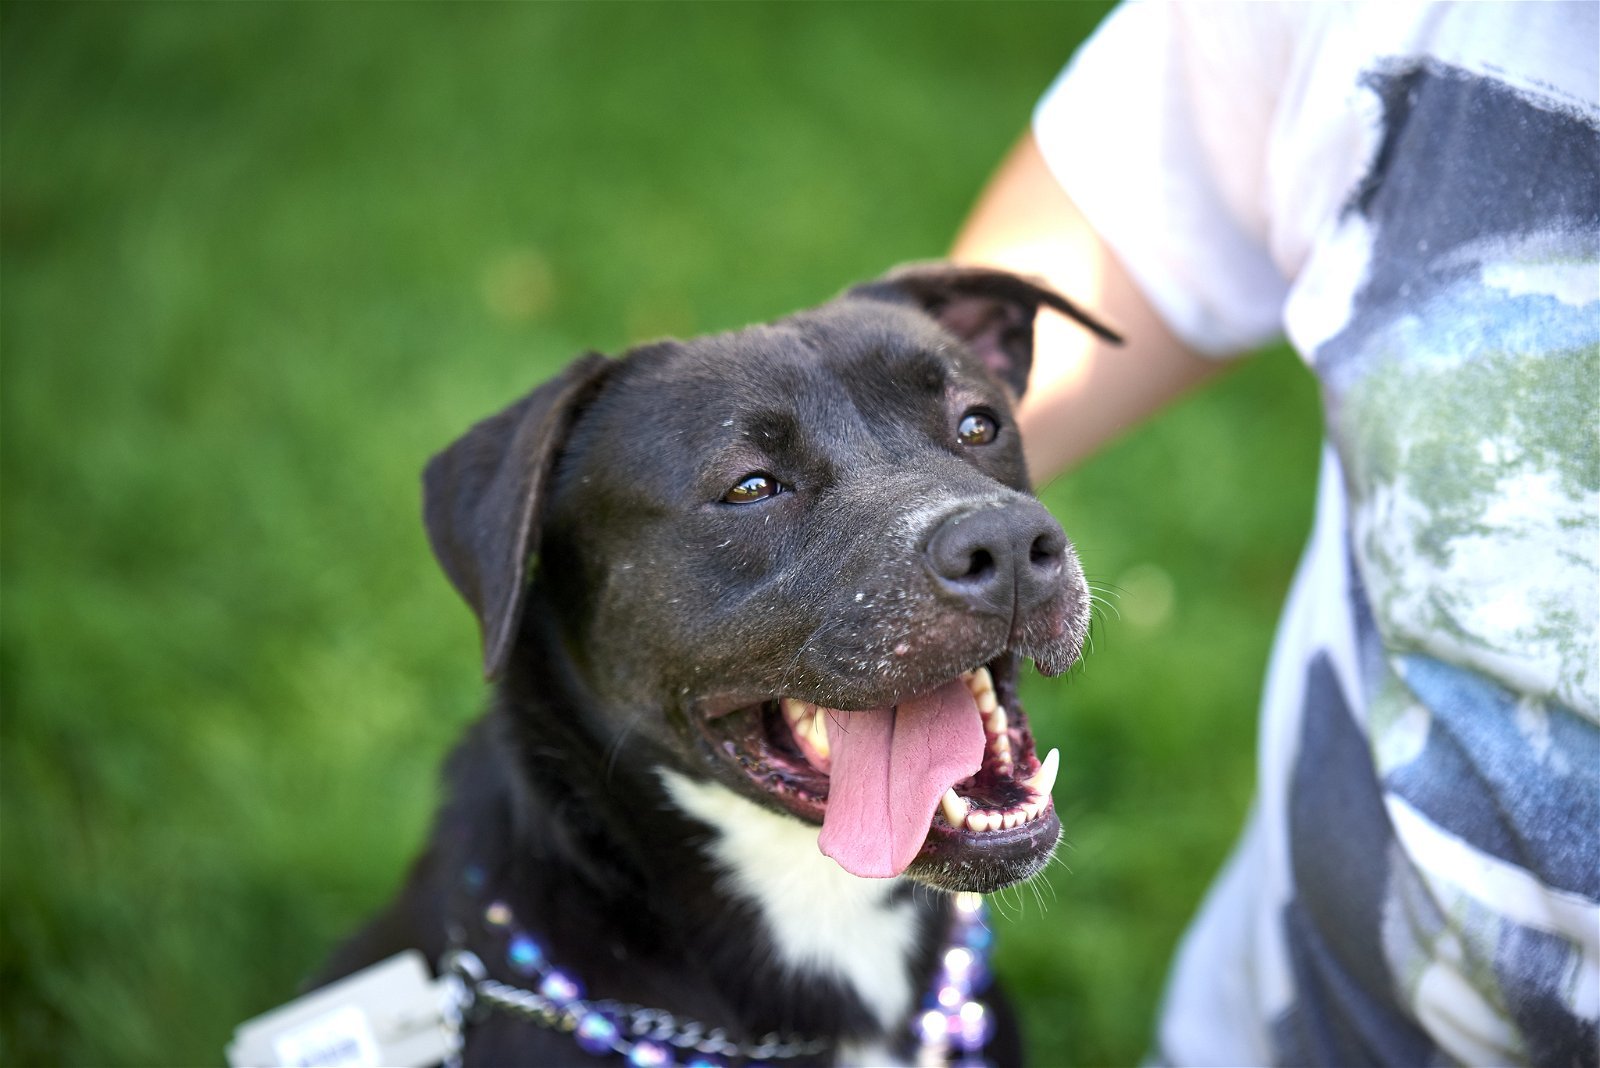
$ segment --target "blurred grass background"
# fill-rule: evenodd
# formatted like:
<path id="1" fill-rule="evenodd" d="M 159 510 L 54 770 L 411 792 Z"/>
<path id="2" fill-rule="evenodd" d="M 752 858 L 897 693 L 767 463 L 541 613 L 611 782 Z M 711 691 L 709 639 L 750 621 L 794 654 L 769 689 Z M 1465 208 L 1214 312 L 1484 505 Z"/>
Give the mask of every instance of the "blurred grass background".
<path id="1" fill-rule="evenodd" d="M 1043 88 L 1104 11 L 1104 4 L 775 5 L 6 5 L 0 9 L 0 583 L 0 1059 L 12 1064 L 215 1064 L 235 1023 L 283 1001 L 334 942 L 391 893 L 426 829 L 440 757 L 482 704 L 474 625 L 430 560 L 417 517 L 417 473 L 430 452 L 588 347 L 616 352 L 635 339 L 737 326 L 813 303 L 898 261 L 939 255 Z M 1038 1065 L 1131 1064 L 1144 1052 L 1168 954 L 1236 829 L 1251 790 L 1255 700 L 1273 620 L 1307 524 L 1319 420 L 1308 376 L 1281 350 L 1256 360 L 1045 492 L 1118 609 L 1097 620 L 1093 655 L 1066 683 L 1031 680 L 1025 693 L 1039 733 L 1066 761 L 1056 795 L 1069 840 L 1045 884 L 1003 897 L 1000 965 L 1020 999 Z M 1083 145 L 1116 166 L 1116 145 Z"/>

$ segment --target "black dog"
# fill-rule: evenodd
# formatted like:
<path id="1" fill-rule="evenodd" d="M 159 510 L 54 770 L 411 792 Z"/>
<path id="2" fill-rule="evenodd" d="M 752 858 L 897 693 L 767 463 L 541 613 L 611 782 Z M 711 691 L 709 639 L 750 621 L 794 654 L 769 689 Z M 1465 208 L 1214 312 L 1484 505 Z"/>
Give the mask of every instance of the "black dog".
<path id="1" fill-rule="evenodd" d="M 324 982 L 412 946 L 439 963 L 450 953 L 518 989 L 559 981 L 517 1012 L 480 1004 L 465 1026 L 465 1060 L 489 1064 L 586 1062 L 581 1047 L 690 1061 L 698 1047 L 718 1063 L 879 1063 L 918 1056 L 911 1028 L 955 918 L 952 891 L 993 891 L 1032 876 L 1045 864 L 1061 831 L 1049 798 L 1055 759 L 1039 760 L 1015 690 L 1020 657 L 1055 675 L 1077 659 L 1090 612 L 1081 570 L 1060 527 L 1031 495 L 1011 405 L 1027 384 L 1035 312 L 1044 303 L 1111 337 L 1060 296 L 1000 271 L 909 267 L 779 322 L 714 336 L 645 345 L 614 361 L 590 354 L 500 414 L 480 423 L 431 462 L 424 477 L 426 528 L 443 569 L 479 617 L 495 702 L 448 763 L 448 797 L 429 847 L 397 902 L 334 957 Z M 581 979 L 590 997 L 661 1010 L 610 1009 L 609 1023 L 562 1007 L 581 995 L 565 979 Z M 1017 1060 L 1014 1032 L 1002 1018 L 986 1055 Z"/>

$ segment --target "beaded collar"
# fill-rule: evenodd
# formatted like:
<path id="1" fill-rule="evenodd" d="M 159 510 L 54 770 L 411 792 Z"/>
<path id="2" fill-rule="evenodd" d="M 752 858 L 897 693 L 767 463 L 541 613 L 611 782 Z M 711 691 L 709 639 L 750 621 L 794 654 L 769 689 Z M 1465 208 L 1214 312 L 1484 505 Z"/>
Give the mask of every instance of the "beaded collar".
<path id="1" fill-rule="evenodd" d="M 532 986 L 527 989 L 493 979 L 479 957 L 461 947 L 458 936 L 440 968 L 460 981 L 458 1020 L 471 1020 L 476 1012 L 499 1011 L 572 1036 L 581 1050 L 596 1057 L 619 1056 L 636 1068 L 720 1068 L 734 1062 L 772 1062 L 819 1055 L 832 1047 L 833 1040 L 771 1033 L 754 1042 L 735 1042 L 725 1031 L 657 1009 L 586 997 L 582 980 L 550 961 L 542 944 L 518 924 L 509 906 L 498 899 L 482 909 L 479 919 L 486 930 L 505 943 L 504 963 Z M 911 1023 L 918 1065 L 947 1065 L 955 1055 L 963 1067 L 985 1065 L 981 1052 L 994 1027 L 982 995 L 989 986 L 988 956 L 993 936 L 987 925 L 984 899 L 977 893 L 957 893 L 955 897 L 954 921 L 933 981 Z M 467 870 L 465 884 L 475 892 L 484 882 L 480 868 Z"/>

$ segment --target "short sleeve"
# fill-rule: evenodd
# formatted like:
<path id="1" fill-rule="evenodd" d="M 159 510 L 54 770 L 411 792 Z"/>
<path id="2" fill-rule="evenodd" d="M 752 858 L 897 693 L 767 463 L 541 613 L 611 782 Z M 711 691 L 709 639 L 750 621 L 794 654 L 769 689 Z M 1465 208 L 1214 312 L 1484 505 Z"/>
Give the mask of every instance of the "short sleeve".
<path id="1" fill-rule="evenodd" d="M 1276 77 L 1289 50 L 1274 22 L 1254 18 L 1251 9 L 1271 9 L 1276 5 L 1204 5 L 1206 19 L 1190 21 L 1179 4 L 1130 3 L 1116 9 L 1082 48 L 1039 103 L 1033 119 L 1034 136 L 1051 171 L 1079 210 L 1109 245 L 1177 336 L 1201 353 L 1226 357 L 1255 348 L 1280 335 L 1288 283 L 1269 255 L 1270 228 L 1264 192 Z"/>

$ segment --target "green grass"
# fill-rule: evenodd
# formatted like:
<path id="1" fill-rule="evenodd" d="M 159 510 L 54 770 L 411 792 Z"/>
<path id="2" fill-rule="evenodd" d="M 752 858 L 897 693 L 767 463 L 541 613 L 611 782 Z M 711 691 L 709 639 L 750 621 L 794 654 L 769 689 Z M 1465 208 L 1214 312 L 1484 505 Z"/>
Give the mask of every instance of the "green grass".
<path id="1" fill-rule="evenodd" d="M 1103 5 L 9 5 L 0 9 L 0 858 L 0 1060 L 13 1064 L 214 1064 L 234 1024 L 283 1000 L 336 940 L 392 890 L 425 831 L 439 758 L 482 704 L 474 625 L 430 560 L 417 517 L 417 472 L 432 450 L 587 347 L 613 351 L 654 334 L 730 327 L 814 302 L 897 261 L 939 255 L 1041 90 L 1103 10 Z M 1307 377 L 1281 352 L 1254 363 L 1048 489 L 1093 578 L 1122 608 L 1096 622 L 1094 654 L 1066 683 L 1030 680 L 1027 696 L 1042 739 L 1064 750 L 1058 796 L 1070 843 L 1045 884 L 1005 898 L 1000 963 L 1020 998 L 1039 1065 L 1130 1064 L 1144 1051 L 1168 953 L 1231 837 L 1250 793 L 1254 705 L 1274 615 L 1305 527 L 1318 423 Z"/>

